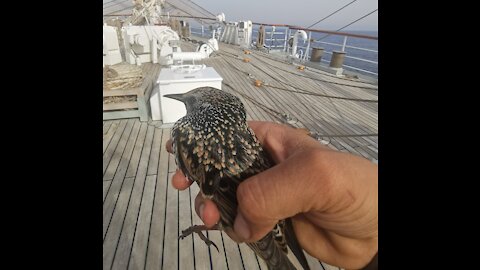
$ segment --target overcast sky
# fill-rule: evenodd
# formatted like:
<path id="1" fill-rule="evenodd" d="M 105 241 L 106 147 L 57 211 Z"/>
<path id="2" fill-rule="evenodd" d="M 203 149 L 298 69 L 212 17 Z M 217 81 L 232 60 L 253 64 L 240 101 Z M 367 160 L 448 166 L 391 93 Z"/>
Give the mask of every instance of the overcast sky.
<path id="1" fill-rule="evenodd" d="M 225 13 L 227 21 L 250 20 L 261 23 L 282 24 L 288 24 L 307 27 L 345 5 L 354 0 L 295 0 L 291 1 L 281 0 L 191 0 L 197 4 L 216 15 L 221 12 Z M 336 30 L 369 13 L 378 8 L 378 0 L 357 0 L 357 1 L 330 17 L 316 25 L 314 28 L 328 30 Z M 378 31 L 378 11 L 354 24 L 341 31 L 368 30 Z M 104 14 L 113 11 L 127 7 L 127 10 L 120 12 L 128 13 L 128 7 L 132 5 L 132 0 L 103 0 L 104 6 Z M 188 0 L 180 0 L 178 1 L 188 2 Z"/>
<path id="2" fill-rule="evenodd" d="M 343 6 L 353 0 L 297 0 L 291 1 L 279 0 L 191 0 L 214 14 L 224 12 L 227 21 L 232 21 L 249 19 L 255 22 L 279 24 L 289 24 L 301 26 L 308 26 L 312 24 Z M 378 8 L 378 0 L 357 0 L 357 1 L 330 17 L 315 26 L 316 29 L 335 30 L 344 26 L 370 12 Z M 378 11 L 341 31 L 356 30 L 378 30 Z"/>

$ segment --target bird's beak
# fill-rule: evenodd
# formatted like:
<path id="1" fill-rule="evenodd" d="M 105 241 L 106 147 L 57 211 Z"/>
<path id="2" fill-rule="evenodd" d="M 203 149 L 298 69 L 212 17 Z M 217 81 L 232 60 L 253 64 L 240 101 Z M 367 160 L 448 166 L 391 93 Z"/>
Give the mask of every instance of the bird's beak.
<path id="1" fill-rule="evenodd" d="M 182 102 L 183 104 L 184 102 L 184 98 L 183 94 L 166 94 L 168 95 L 163 95 L 164 97 L 174 99 Z"/>

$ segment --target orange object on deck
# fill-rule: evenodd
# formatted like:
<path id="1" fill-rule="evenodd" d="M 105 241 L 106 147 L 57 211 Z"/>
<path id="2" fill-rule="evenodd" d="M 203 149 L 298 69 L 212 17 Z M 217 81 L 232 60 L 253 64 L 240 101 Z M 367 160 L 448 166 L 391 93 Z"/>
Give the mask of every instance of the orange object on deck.
<path id="1" fill-rule="evenodd" d="M 262 81 L 260 80 L 255 80 L 254 84 L 255 86 L 260 87 L 262 85 Z"/>
<path id="2" fill-rule="evenodd" d="M 299 70 L 304 70 L 305 68 L 305 66 L 301 65 L 297 67 Z"/>
<path id="3" fill-rule="evenodd" d="M 246 63 L 250 62 L 250 59 L 248 58 L 244 58 L 243 61 L 244 62 Z"/>

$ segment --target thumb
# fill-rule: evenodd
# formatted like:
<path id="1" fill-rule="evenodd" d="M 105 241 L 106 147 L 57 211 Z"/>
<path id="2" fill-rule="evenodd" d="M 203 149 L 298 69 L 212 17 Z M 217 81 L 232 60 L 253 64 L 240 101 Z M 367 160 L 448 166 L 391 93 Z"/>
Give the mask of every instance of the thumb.
<path id="1" fill-rule="evenodd" d="M 283 162 L 265 171 L 251 177 L 242 182 L 237 189 L 238 209 L 238 213 L 234 223 L 234 229 L 235 233 L 242 241 L 251 242 L 257 241 L 270 232 L 279 220 L 294 216 L 299 213 L 308 211 L 312 208 L 313 196 L 318 193 L 318 181 L 315 180 L 315 175 L 303 168 L 311 168 L 315 161 L 310 154 L 304 152 L 293 155 Z"/>

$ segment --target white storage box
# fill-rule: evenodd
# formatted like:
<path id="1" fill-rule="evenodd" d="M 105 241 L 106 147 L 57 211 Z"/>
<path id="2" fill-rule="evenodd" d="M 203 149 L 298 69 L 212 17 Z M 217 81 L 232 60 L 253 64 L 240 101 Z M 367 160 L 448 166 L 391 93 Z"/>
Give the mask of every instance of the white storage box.
<path id="1" fill-rule="evenodd" d="M 158 86 L 154 91 L 150 100 L 152 116 L 153 121 L 162 120 L 163 124 L 174 123 L 179 119 L 186 115 L 185 105 L 181 102 L 173 99 L 163 97 L 164 95 L 171 94 L 182 94 L 199 87 L 205 87 L 207 86 L 221 89 L 222 78 L 220 76 L 212 67 L 206 67 L 203 65 L 188 65 L 186 66 L 173 66 L 169 69 L 162 69 L 157 80 Z"/>

